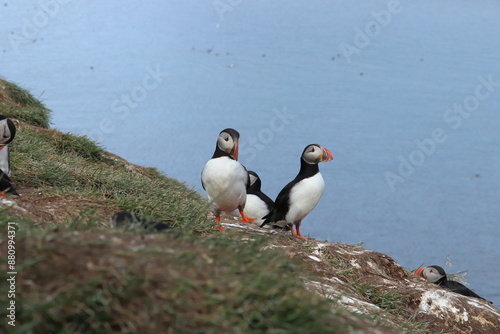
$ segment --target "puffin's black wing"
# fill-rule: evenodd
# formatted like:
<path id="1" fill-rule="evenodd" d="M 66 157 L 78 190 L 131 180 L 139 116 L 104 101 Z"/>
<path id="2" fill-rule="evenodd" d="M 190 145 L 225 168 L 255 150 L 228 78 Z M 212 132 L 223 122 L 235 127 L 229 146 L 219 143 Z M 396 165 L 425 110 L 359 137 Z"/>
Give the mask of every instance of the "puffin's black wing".
<path id="1" fill-rule="evenodd" d="M 4 192 L 13 194 L 14 195 L 18 195 L 19 197 L 19 194 L 15 189 L 11 183 L 11 179 L 0 169 L 0 193 L 4 193 Z"/>
<path id="2" fill-rule="evenodd" d="M 484 299 L 468 288 L 462 284 L 458 282 L 454 281 L 449 281 L 447 280 L 440 285 L 450 290 L 465 296 L 476 297 L 474 298 Z"/>
<path id="3" fill-rule="evenodd" d="M 274 205 L 274 201 L 265 194 L 262 192 L 258 192 L 260 193 L 256 194 L 260 199 L 266 203 L 267 207 L 270 211 L 273 209 Z"/>
<path id="4" fill-rule="evenodd" d="M 289 209 L 289 205 L 290 191 L 292 187 L 296 184 L 295 180 L 285 186 L 280 192 L 275 200 L 273 210 L 269 212 L 269 214 L 263 217 L 264 221 L 260 226 L 261 228 L 269 223 L 284 220 Z"/>
<path id="5" fill-rule="evenodd" d="M 8 181 L 11 181 L 10 177 L 1 169 L 0 170 L 0 179 L 4 179 Z"/>
<path id="6" fill-rule="evenodd" d="M 171 226 L 170 225 L 165 223 L 152 221 L 144 220 L 142 223 L 145 229 L 150 229 L 160 231 L 166 230 L 171 228 Z"/>

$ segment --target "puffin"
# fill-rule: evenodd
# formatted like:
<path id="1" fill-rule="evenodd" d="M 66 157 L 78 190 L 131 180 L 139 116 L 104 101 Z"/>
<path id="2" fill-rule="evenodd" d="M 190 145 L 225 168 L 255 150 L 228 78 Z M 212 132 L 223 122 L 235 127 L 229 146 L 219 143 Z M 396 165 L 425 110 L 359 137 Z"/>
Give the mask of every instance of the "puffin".
<path id="1" fill-rule="evenodd" d="M 0 168 L 6 176 L 11 176 L 10 164 L 10 160 L 8 144 L 15 138 L 16 132 L 16 128 L 14 124 L 10 119 L 3 115 L 0 115 Z"/>
<path id="2" fill-rule="evenodd" d="M 240 222 L 249 223 L 255 220 L 255 218 L 250 218 L 244 213 L 247 195 L 246 190 L 250 182 L 249 176 L 246 169 L 238 160 L 239 149 L 238 144 L 240 136 L 238 132 L 230 127 L 221 131 L 217 139 L 215 151 L 211 159 L 207 162 L 202 171 L 201 176 L 202 187 L 206 192 L 208 198 L 211 204 L 211 209 L 215 217 L 217 229 L 223 230 L 220 224 L 220 215 L 221 211 L 233 211 L 237 208 L 242 218 Z"/>
<path id="3" fill-rule="evenodd" d="M 319 201 L 323 193 L 325 184 L 318 165 L 319 162 L 327 162 L 333 160 L 333 155 L 328 149 L 316 144 L 309 144 L 303 151 L 300 161 L 300 170 L 297 176 L 281 190 L 277 197 L 272 211 L 263 217 L 264 221 L 260 226 L 261 227 L 273 222 L 284 221 L 290 229 L 293 236 L 306 239 L 308 239 L 301 235 L 300 228 L 301 222 L 315 207 Z"/>
<path id="4" fill-rule="evenodd" d="M 249 185 L 247 189 L 246 202 L 244 213 L 248 216 L 253 217 L 257 217 L 254 222 L 260 225 L 263 221 L 262 217 L 266 216 L 272 209 L 274 205 L 274 201 L 261 191 L 261 180 L 258 175 L 258 174 L 253 171 L 248 171 L 250 181 Z"/>
<path id="5" fill-rule="evenodd" d="M 122 228 L 132 230 L 140 229 L 162 231 L 172 228 L 170 225 L 164 223 L 152 221 L 147 220 L 143 218 L 139 218 L 134 212 L 123 211 L 119 211 L 113 215 L 109 223 L 110 226 L 116 228 Z"/>
<path id="6" fill-rule="evenodd" d="M 454 281 L 448 281 L 446 273 L 442 267 L 435 265 L 430 266 L 422 267 L 413 272 L 415 276 L 419 276 L 427 279 L 428 282 L 436 284 L 441 286 L 456 293 L 466 296 L 478 298 L 486 301 L 492 303 L 481 297 L 461 283 Z"/>

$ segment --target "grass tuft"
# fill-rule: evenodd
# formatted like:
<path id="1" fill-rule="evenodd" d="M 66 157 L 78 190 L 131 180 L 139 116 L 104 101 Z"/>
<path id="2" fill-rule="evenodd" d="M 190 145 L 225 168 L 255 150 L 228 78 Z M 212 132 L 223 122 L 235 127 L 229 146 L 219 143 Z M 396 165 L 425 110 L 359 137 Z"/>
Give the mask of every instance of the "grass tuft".
<path id="1" fill-rule="evenodd" d="M 45 195 L 52 197 L 55 193 L 59 196 L 85 196 L 90 200 L 121 210 L 133 211 L 145 217 L 169 223 L 175 226 L 189 225 L 192 229 L 202 234 L 212 232 L 207 221 L 207 202 L 195 191 L 187 188 L 183 183 L 165 176 L 152 168 L 144 168 L 126 163 L 107 156 L 101 148 L 87 138 L 68 134 L 64 134 L 51 130 L 40 131 L 36 128 L 21 124 L 16 139 L 11 145 L 11 160 L 16 182 L 39 188 L 51 188 Z"/>
<path id="2" fill-rule="evenodd" d="M 27 90 L 0 78 L 0 114 L 1 114 L 10 118 L 17 119 L 32 125 L 48 128 L 50 123 L 50 115 L 51 111 L 47 108 Z"/>
<path id="3" fill-rule="evenodd" d="M 363 283 L 356 281 L 352 285 L 358 295 L 362 297 L 365 301 L 373 304 L 379 307 L 383 310 L 395 315 L 399 315 L 404 313 L 408 313 L 408 309 L 402 302 L 405 296 L 400 294 L 397 290 L 386 292 L 379 287 L 375 285 Z"/>
<path id="4" fill-rule="evenodd" d="M 51 137 L 52 143 L 59 154 L 74 153 L 88 160 L 93 161 L 101 161 L 105 160 L 112 161 L 105 154 L 103 148 L 93 141 L 88 138 L 84 136 L 80 136 L 67 133 L 62 133 L 59 135 Z"/>

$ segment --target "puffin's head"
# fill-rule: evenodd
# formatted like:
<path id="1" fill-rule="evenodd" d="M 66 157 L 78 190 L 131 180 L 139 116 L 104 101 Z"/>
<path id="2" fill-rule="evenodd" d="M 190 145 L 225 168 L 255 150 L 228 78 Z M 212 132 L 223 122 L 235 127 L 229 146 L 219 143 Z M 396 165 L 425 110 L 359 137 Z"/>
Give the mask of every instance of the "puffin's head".
<path id="1" fill-rule="evenodd" d="M 422 267 L 416 270 L 414 273 L 415 276 L 419 276 L 427 279 L 428 282 L 433 283 L 440 283 L 438 282 L 444 279 L 442 278 L 446 278 L 446 274 L 443 268 L 442 267 L 433 265 L 433 266 Z"/>
<path id="2" fill-rule="evenodd" d="M 238 161 L 238 143 L 240 135 L 235 129 L 228 128 L 220 132 L 217 143 L 218 148 L 224 152 L 228 153 L 231 158 Z"/>
<path id="3" fill-rule="evenodd" d="M 0 149 L 2 148 L 9 143 L 15 138 L 16 130 L 14 123 L 8 118 L 2 115 L 0 115 Z"/>
<path id="4" fill-rule="evenodd" d="M 316 164 L 320 162 L 326 162 L 330 161 L 334 158 L 332 154 L 328 149 L 321 146 L 317 144 L 309 144 L 304 150 L 301 158 L 307 163 L 312 164 Z"/>
<path id="5" fill-rule="evenodd" d="M 115 213 L 111 219 L 110 218 L 109 224 L 111 227 L 120 228 L 126 227 L 128 225 L 137 224 L 141 221 L 140 220 L 136 215 L 134 212 L 122 211 Z"/>
<path id="6" fill-rule="evenodd" d="M 252 171 L 248 171 L 249 178 L 250 182 L 249 183 L 248 188 L 253 187 L 260 190 L 261 185 L 261 181 L 257 173 L 256 173 Z"/>

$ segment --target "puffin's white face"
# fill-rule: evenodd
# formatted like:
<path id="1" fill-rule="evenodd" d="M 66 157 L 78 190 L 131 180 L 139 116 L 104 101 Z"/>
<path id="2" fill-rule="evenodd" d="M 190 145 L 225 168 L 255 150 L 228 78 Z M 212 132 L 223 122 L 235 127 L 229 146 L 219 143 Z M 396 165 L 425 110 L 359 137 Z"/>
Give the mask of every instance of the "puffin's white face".
<path id="1" fill-rule="evenodd" d="M 0 121 L 0 145 L 4 145 L 9 142 L 10 142 L 11 136 L 11 132 L 8 126 L 8 119 L 4 119 Z"/>
<path id="2" fill-rule="evenodd" d="M 255 175 L 250 173 L 249 174 L 250 183 L 249 186 L 252 186 L 258 179 L 259 178 Z"/>
<path id="3" fill-rule="evenodd" d="M 229 153 L 233 159 L 237 160 L 238 158 L 238 141 L 233 138 L 229 133 L 223 131 L 219 134 L 218 141 L 218 146 L 221 150 Z"/>
<path id="4" fill-rule="evenodd" d="M 327 149 L 315 144 L 310 144 L 312 145 L 307 146 L 303 153 L 302 158 L 304 161 L 310 164 L 316 164 L 320 162 L 325 162 L 329 161 L 333 159 L 333 156 L 331 152 Z"/>

